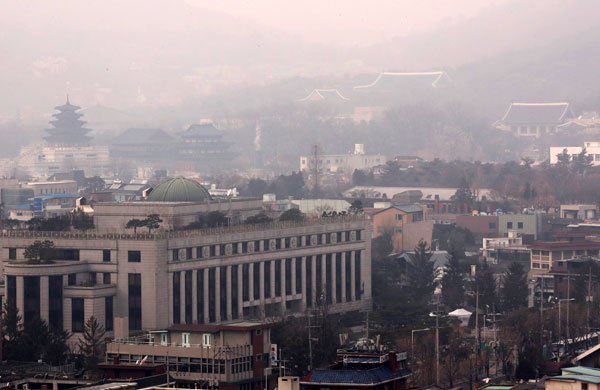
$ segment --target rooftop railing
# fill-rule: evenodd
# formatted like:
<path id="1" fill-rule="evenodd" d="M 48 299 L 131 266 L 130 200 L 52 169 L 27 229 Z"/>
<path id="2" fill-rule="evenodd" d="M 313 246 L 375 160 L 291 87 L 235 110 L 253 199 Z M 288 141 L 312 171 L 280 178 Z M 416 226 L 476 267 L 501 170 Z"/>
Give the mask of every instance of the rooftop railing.
<path id="1" fill-rule="evenodd" d="M 14 230 L 5 230 L 0 233 L 0 237 L 36 239 L 83 239 L 87 240 L 94 239 L 153 240 L 180 238 L 196 236 L 211 236 L 232 233 L 239 233 L 272 230 L 276 230 L 342 223 L 366 221 L 368 219 L 362 214 L 356 215 L 349 215 L 328 217 L 308 218 L 301 221 L 278 221 L 262 224 L 240 224 L 211 228 L 169 231 L 159 231 L 155 233 L 106 233 L 88 232 L 84 233 L 74 232 Z"/>

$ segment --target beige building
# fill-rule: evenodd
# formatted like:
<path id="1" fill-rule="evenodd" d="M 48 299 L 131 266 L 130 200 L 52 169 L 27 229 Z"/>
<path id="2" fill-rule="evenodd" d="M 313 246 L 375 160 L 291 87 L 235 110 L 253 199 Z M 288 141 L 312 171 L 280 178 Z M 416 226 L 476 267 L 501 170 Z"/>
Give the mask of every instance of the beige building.
<path id="1" fill-rule="evenodd" d="M 187 179 L 177 178 L 157 186 L 145 201 L 122 203 L 97 203 L 94 210 L 95 230 L 86 233 L 19 231 L 7 231 L 0 235 L 4 300 L 17 306 L 25 322 L 37 316 L 47 320 L 50 326 L 65 329 L 77 335 L 82 331 L 84 322 L 93 315 L 111 332 L 121 337 L 144 330 L 164 329 L 174 324 L 215 323 L 248 318 L 266 318 L 304 310 L 327 302 L 329 311 L 368 310 L 371 304 L 370 224 L 362 215 L 259 225 L 237 224 L 247 217 L 261 212 L 261 201 L 253 199 L 214 201 L 198 183 Z M 229 227 L 196 230 L 186 229 L 200 214 L 216 210 L 224 212 L 233 225 Z M 51 240 L 56 248 L 50 261 L 42 263 L 25 259 L 24 252 L 29 245 L 39 240 Z M 163 220 L 160 228 L 149 233 L 146 228 L 139 228 L 137 234 L 124 228 L 128 220 L 145 217 L 150 214 L 159 214 Z"/>
<path id="2" fill-rule="evenodd" d="M 352 174 L 356 169 L 361 170 L 370 169 L 376 166 L 383 164 L 387 161 L 386 156 L 381 154 L 365 155 L 363 144 L 355 144 L 355 148 L 354 153 L 344 154 L 327 154 L 315 156 L 300 156 L 300 171 L 309 171 L 318 169 L 320 173 L 347 173 Z"/>
<path id="3" fill-rule="evenodd" d="M 78 187 L 77 186 L 77 182 L 72 180 L 64 180 L 60 181 L 46 181 L 28 182 L 23 184 L 21 188 L 31 188 L 34 192 L 34 196 L 49 194 L 77 194 Z"/>
<path id="4" fill-rule="evenodd" d="M 574 367 L 562 367 L 560 376 L 548 377 L 545 381 L 545 390 L 598 390 L 600 383 L 600 369 L 580 366 L 576 366 Z"/>

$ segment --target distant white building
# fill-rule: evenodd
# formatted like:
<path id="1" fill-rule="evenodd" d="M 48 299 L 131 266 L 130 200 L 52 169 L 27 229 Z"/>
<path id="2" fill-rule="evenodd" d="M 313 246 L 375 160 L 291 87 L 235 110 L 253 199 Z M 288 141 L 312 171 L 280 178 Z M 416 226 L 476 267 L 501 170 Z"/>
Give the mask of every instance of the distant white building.
<path id="1" fill-rule="evenodd" d="M 586 150 L 586 155 L 592 157 L 591 162 L 594 166 L 600 165 L 600 142 L 584 142 L 584 146 L 564 146 L 550 147 L 550 163 L 554 164 L 558 163 L 558 155 L 564 153 L 565 149 L 570 156 L 570 159 L 572 159 L 581 153 L 584 147 Z"/>
<path id="2" fill-rule="evenodd" d="M 338 199 L 303 199 L 301 200 L 291 200 L 292 204 L 297 206 L 300 210 L 303 213 L 310 216 L 320 216 L 324 212 L 335 212 L 339 213 L 343 212 L 347 212 L 351 205 L 350 203 L 344 200 Z"/>
<path id="3" fill-rule="evenodd" d="M 370 169 L 378 165 L 384 164 L 387 160 L 385 155 L 380 154 L 368 155 L 365 154 L 363 144 L 355 144 L 355 148 L 354 153 L 348 154 L 330 154 L 314 156 L 300 156 L 300 171 L 309 171 L 318 168 L 319 173 L 351 173 L 357 169 L 361 170 Z"/>
<path id="4" fill-rule="evenodd" d="M 110 171 L 111 163 L 109 154 L 109 150 L 107 146 L 80 146 L 76 145 L 52 146 L 31 145 L 22 148 L 18 160 L 17 167 L 33 177 L 40 178 L 46 178 L 56 173 L 72 171 L 73 170 L 84 170 L 86 176 L 101 176 L 105 175 Z"/>

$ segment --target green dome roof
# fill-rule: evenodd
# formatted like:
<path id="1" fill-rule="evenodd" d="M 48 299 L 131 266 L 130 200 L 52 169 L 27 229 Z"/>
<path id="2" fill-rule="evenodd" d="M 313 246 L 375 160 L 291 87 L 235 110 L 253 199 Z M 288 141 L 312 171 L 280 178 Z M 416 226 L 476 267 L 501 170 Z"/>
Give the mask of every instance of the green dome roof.
<path id="1" fill-rule="evenodd" d="M 181 177 L 177 177 L 163 182 L 154 188 L 150 193 L 147 198 L 148 201 L 162 202 L 202 202 L 208 200 L 212 200 L 212 198 L 208 191 L 200 184 L 196 181 Z"/>

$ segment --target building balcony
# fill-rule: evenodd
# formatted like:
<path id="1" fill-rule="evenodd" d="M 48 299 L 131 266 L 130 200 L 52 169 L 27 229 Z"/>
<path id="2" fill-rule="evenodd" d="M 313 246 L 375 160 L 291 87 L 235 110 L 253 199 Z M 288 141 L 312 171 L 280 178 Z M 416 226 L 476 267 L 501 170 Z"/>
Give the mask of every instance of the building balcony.
<path id="1" fill-rule="evenodd" d="M 88 272 L 89 268 L 88 263 L 76 261 L 58 260 L 47 263 L 34 262 L 19 260 L 21 261 L 12 261 L 4 264 L 4 271 L 6 275 L 25 276 L 40 276 L 63 275 L 73 273 L 81 273 Z"/>
<path id="2" fill-rule="evenodd" d="M 116 284 L 101 284 L 86 282 L 75 285 L 65 286 L 63 290 L 63 296 L 66 298 L 98 298 L 112 296 L 116 296 L 117 290 Z"/>

